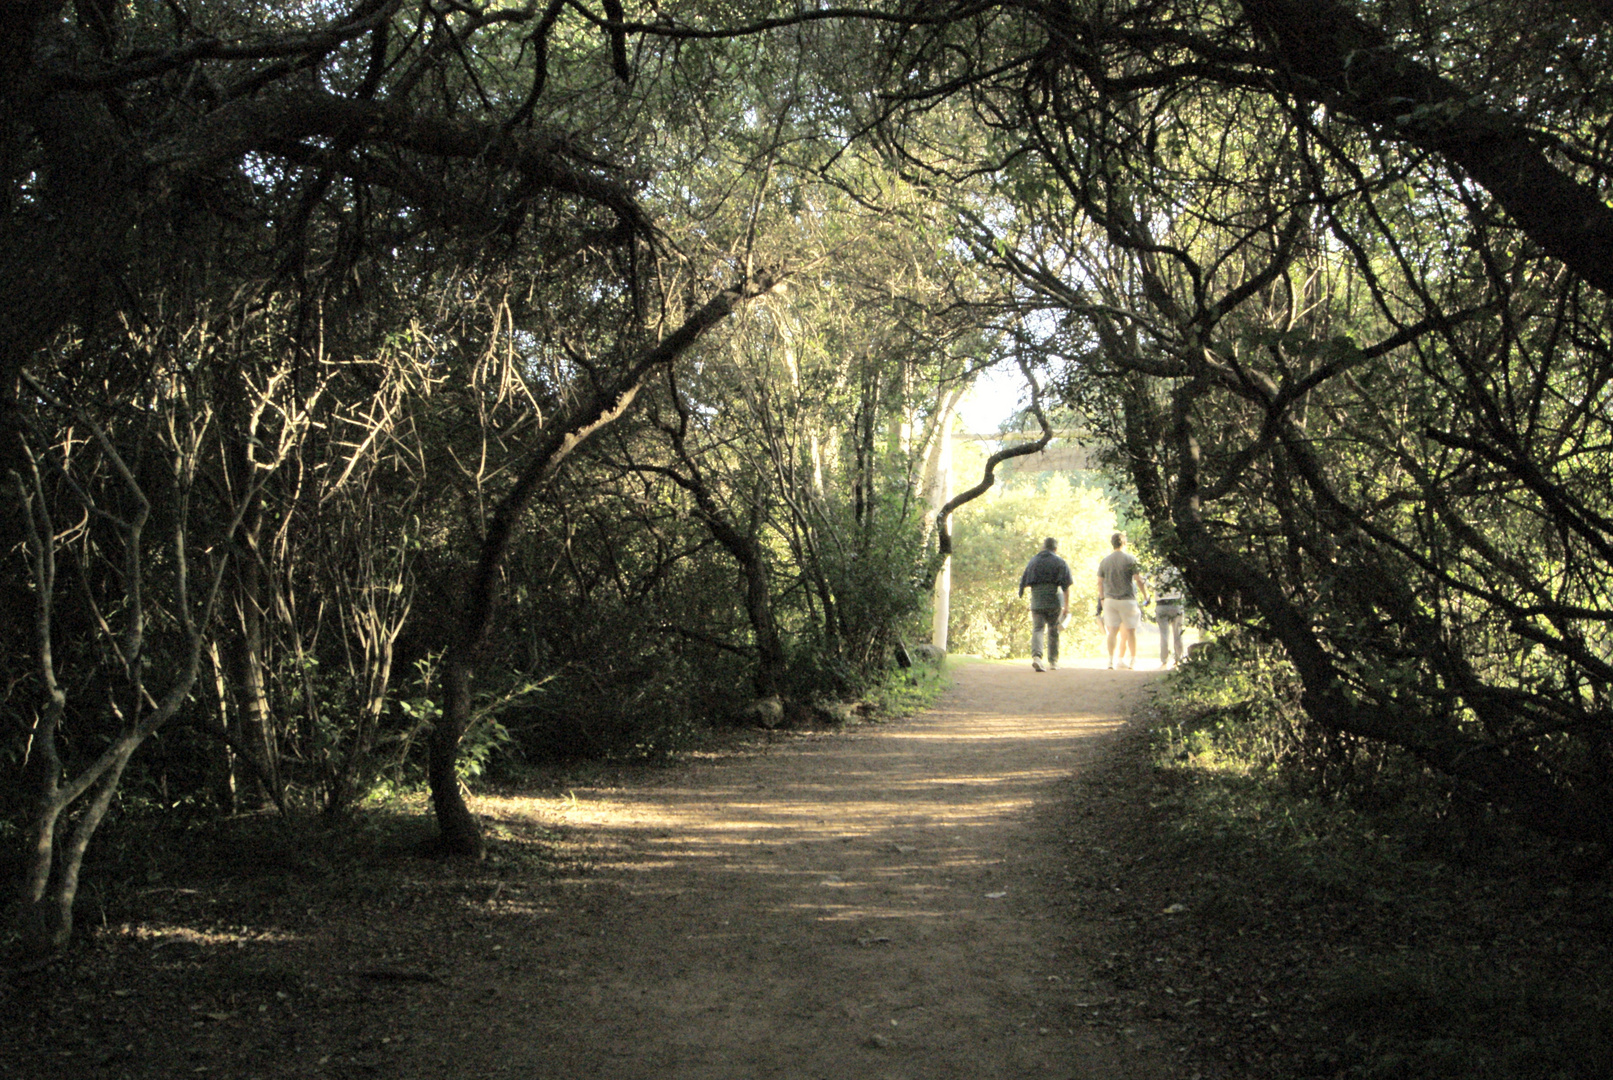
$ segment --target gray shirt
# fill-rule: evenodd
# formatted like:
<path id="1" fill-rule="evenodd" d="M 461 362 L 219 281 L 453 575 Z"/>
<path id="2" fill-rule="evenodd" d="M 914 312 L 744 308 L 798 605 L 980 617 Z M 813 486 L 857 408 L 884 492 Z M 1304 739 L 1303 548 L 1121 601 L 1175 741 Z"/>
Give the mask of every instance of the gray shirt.
<path id="1" fill-rule="evenodd" d="M 1122 549 L 1116 549 L 1099 562 L 1098 573 L 1103 580 L 1104 597 L 1122 600 L 1135 600 L 1134 577 L 1137 573 L 1138 561 L 1134 556 Z"/>

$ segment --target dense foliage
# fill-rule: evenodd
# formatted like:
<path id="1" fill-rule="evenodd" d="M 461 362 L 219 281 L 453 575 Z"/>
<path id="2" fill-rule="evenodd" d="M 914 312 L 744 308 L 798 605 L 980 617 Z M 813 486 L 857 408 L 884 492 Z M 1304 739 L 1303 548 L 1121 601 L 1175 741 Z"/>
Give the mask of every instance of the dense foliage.
<path id="1" fill-rule="evenodd" d="M 922 603 L 923 474 L 940 412 L 994 350 L 992 331 L 971 313 L 969 269 L 878 158 L 840 154 L 836 184 L 822 175 L 849 118 L 820 89 L 840 85 L 873 42 L 832 23 L 698 38 L 682 32 L 694 21 L 731 19 L 722 4 L 663 5 L 629 36 L 615 4 L 495 8 L 379 0 L 285 7 L 230 3 L 16 4 L 0 54 L 6 117 L 0 132 L 0 415 L 7 494 L 4 647 L 7 668 L 0 814 L 28 935 L 44 945 L 66 939 L 84 848 L 121 793 L 163 808 L 343 811 L 379 782 L 430 781 L 446 848 L 475 852 L 481 843 L 459 782 L 504 758 L 656 754 L 762 695 L 805 709 L 822 697 L 854 697 L 883 678 L 890 642 Z"/>
<path id="2" fill-rule="evenodd" d="M 1525 4 L 1244 3 L 951 4 L 954 19 L 906 35 L 908 82 L 892 134 L 916 169 L 944 178 L 990 166 L 1012 214 L 973 215 L 976 249 L 1018 281 L 1029 325 L 1041 324 L 1067 400 L 1108 440 L 1163 551 L 1180 564 L 1204 607 L 1281 645 L 1293 666 L 1304 710 L 1329 731 L 1397 745 L 1551 834 L 1605 846 L 1613 836 L 1609 543 L 1613 543 L 1607 256 L 1613 213 L 1602 198 L 1610 170 L 1606 12 L 1602 6 Z M 994 156 L 983 166 L 978 133 L 961 143 L 955 110 L 965 96 Z M 944 99 L 955 114 L 938 126 L 931 112 Z"/>
<path id="3" fill-rule="evenodd" d="M 1605 993 L 1609 888 L 1594 859 L 1564 858 L 1564 846 L 1529 830 L 1466 788 L 1431 782 L 1424 766 L 1404 750 L 1327 731 L 1298 706 L 1299 680 L 1276 646 L 1233 633 L 1197 654 L 1169 678 L 1170 693 L 1159 696 L 1145 865 L 1164 894 L 1193 914 L 1184 920 L 1138 926 L 1133 947 L 1161 982 L 1210 1004 L 1211 1022 L 1200 1024 L 1201 1052 L 1235 1075 L 1451 1078 L 1596 1078 L 1607 1074 L 1612 1053 Z M 1251 999 L 1281 1023 L 1243 1024 Z"/>

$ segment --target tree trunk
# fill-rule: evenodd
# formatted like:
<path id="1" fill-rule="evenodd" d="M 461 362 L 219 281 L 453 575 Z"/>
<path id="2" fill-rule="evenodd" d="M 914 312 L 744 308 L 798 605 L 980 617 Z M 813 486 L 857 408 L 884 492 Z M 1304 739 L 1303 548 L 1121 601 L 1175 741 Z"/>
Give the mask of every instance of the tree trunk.
<path id="1" fill-rule="evenodd" d="M 225 814 L 232 815 L 237 812 L 237 795 L 241 779 L 238 773 L 235 748 L 238 744 L 234 732 L 238 725 L 234 718 L 221 650 L 216 637 L 208 646 L 208 656 L 214 705 L 216 709 L 216 724 L 212 733 L 212 784 L 214 801 Z"/>
<path id="2" fill-rule="evenodd" d="M 60 766 L 55 737 L 66 695 L 53 685 L 45 712 L 35 733 L 30 760 L 31 782 L 35 788 L 34 813 L 30 826 L 26 865 L 19 902 L 18 928 L 28 952 L 37 955 L 47 954 L 55 949 L 57 936 L 46 900 L 55 863 L 56 829 L 62 807 L 58 785 Z"/>
<path id="3" fill-rule="evenodd" d="M 624 415 L 651 374 L 668 366 L 742 303 L 773 291 L 773 281 L 745 282 L 737 289 L 720 292 L 669 336 L 620 367 L 613 378 L 595 384 L 582 400 L 542 429 L 527 464 L 494 509 L 460 605 L 459 616 L 445 649 L 445 708 L 429 740 L 428 778 L 439 828 L 438 849 L 449 856 L 480 857 L 484 849 L 480 826 L 460 793 L 456 765 L 460 742 L 473 719 L 474 676 L 477 662 L 494 625 L 503 567 L 525 510 L 541 485 L 549 480 L 583 442 Z"/>
<path id="4" fill-rule="evenodd" d="M 746 585 L 746 612 L 756 640 L 758 663 L 754 679 L 757 695 L 764 698 L 779 694 L 783 687 L 786 668 L 786 657 L 773 613 L 768 568 L 760 544 L 753 535 L 745 539 L 746 554 L 740 559 Z"/>
<path id="5" fill-rule="evenodd" d="M 24 0 L 6 5 L 0 53 L 0 182 L 12 193 L 30 172 L 38 183 L 39 199 L 13 205 L 0 218 L 0 388 L 0 469 L 16 468 L 14 433 L 23 430 L 14 393 L 19 375 L 62 327 L 93 309 L 134 223 L 143 165 L 132 152 L 109 109 L 107 94 L 62 87 L 42 69 L 41 58 L 63 61 L 82 45 L 63 24 L 61 0 Z"/>
<path id="6" fill-rule="evenodd" d="M 1486 189 L 1538 245 L 1599 291 L 1613 296 L 1613 209 L 1602 202 L 1597 190 L 1555 167 L 1542 148 L 1550 139 L 1533 131 L 1508 112 L 1474 103 L 1473 88 L 1459 87 L 1433 69 L 1397 53 L 1383 32 L 1334 0 L 1243 0 L 1242 6 L 1259 33 L 1269 42 L 1280 64 L 1273 74 L 1288 93 L 1362 122 L 1391 140 L 1439 153 Z"/>
<path id="7" fill-rule="evenodd" d="M 236 597 L 237 632 L 226 641 L 225 654 L 229 666 L 235 728 L 232 734 L 236 745 L 245 748 L 253 755 L 252 778 L 242 796 L 255 810 L 271 803 L 279 807 L 283 801 L 278 785 L 279 765 L 269 712 L 264 670 L 265 647 L 260 599 L 261 568 L 256 565 L 251 554 L 245 554 L 237 564 Z"/>
<path id="8" fill-rule="evenodd" d="M 1302 684 L 1301 708 L 1324 729 L 1402 747 L 1433 769 L 1482 791 L 1540 832 L 1567 840 L 1605 844 L 1613 841 L 1613 814 L 1593 795 L 1557 781 L 1527 752 L 1466 732 L 1445 717 L 1403 707 L 1388 707 L 1353 696 L 1334 659 L 1314 629 L 1308 614 L 1288 599 L 1279 583 L 1252 561 L 1218 543 L 1202 517 L 1199 448 L 1190 418 L 1195 387 L 1177 388 L 1170 436 L 1179 454 L 1176 489 L 1168 507 L 1157 501 L 1165 495 L 1157 477 L 1137 476 L 1149 519 L 1167 527 L 1175 539 L 1174 551 L 1201 601 L 1212 607 L 1236 603 L 1257 614 L 1261 625 L 1284 649 Z M 1379 592 L 1405 592 L 1387 573 L 1373 581 Z M 1410 597 L 1390 598 L 1385 606 L 1409 612 L 1417 607 Z M 1428 649 L 1439 649 L 1438 628 L 1431 628 L 1425 638 Z M 1121 395 L 1128 413 L 1140 405 L 1134 395 Z M 1131 419 L 1127 424 L 1148 427 L 1152 419 Z"/>
<path id="9" fill-rule="evenodd" d="M 446 698 L 442 714 L 428 739 L 428 781 L 439 832 L 436 843 L 440 852 L 446 855 L 477 859 L 483 857 L 485 846 L 480 824 L 466 803 L 456 770 L 459 742 L 471 722 L 473 662 L 465 650 L 451 648 L 445 659 L 444 686 Z"/>
<path id="10" fill-rule="evenodd" d="M 759 480 L 751 504 L 751 521 L 748 531 L 742 531 L 723 512 L 693 454 L 689 451 L 685 439 L 690 413 L 674 380 L 670 380 L 673 404 L 680 418 L 677 426 L 664 428 L 685 471 L 680 473 L 670 469 L 656 470 L 693 496 L 699 517 L 720 545 L 737 561 L 744 584 L 745 608 L 754 639 L 758 662 L 752 680 L 759 699 L 779 695 L 785 681 L 786 658 L 772 608 L 771 586 L 765 552 L 756 535 L 760 526 L 762 486 Z"/>
<path id="11" fill-rule="evenodd" d="M 367 641 L 364 655 L 365 697 L 354 734 L 327 807 L 329 813 L 342 813 L 363 793 L 371 773 L 370 762 L 390 689 L 390 679 L 397 631 L 402 623 L 383 627 L 378 614 L 372 628 L 376 637 Z"/>
<path id="12" fill-rule="evenodd" d="M 956 408 L 967 386 L 945 395 L 936 424 L 935 441 L 927 458 L 925 474 L 925 494 L 933 517 L 950 501 L 952 494 L 953 452 L 953 421 Z M 951 555 L 944 555 L 933 579 L 931 643 L 944 652 L 949 646 L 950 597 L 951 587 Z"/>

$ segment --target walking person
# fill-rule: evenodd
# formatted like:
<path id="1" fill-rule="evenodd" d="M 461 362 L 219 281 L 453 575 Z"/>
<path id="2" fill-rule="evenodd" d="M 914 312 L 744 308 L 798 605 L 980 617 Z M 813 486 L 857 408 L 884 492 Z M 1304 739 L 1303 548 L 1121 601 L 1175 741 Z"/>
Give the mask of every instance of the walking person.
<path id="1" fill-rule="evenodd" d="M 1027 564 L 1020 580 L 1018 595 L 1023 596 L 1028 587 L 1031 591 L 1031 610 L 1033 627 L 1031 646 L 1033 671 L 1041 672 L 1045 670 L 1042 659 L 1044 634 L 1046 639 L 1048 668 L 1056 669 L 1058 665 L 1060 630 L 1069 613 L 1069 591 L 1073 583 L 1068 564 L 1056 554 L 1057 539 L 1046 537 L 1041 548 Z"/>
<path id="2" fill-rule="evenodd" d="M 1112 552 L 1099 562 L 1097 574 L 1097 595 L 1100 617 L 1105 627 L 1109 669 L 1116 667 L 1116 652 L 1118 643 L 1120 667 L 1128 669 L 1134 667 L 1136 656 L 1136 631 L 1141 625 L 1141 610 L 1138 600 L 1139 593 L 1146 600 L 1149 588 L 1138 568 L 1138 560 L 1125 550 L 1126 534 L 1117 531 L 1111 535 Z"/>
<path id="3" fill-rule="evenodd" d="M 1174 663 L 1180 664 L 1184 657 L 1184 630 L 1185 596 L 1180 573 L 1174 566 L 1166 565 L 1156 576 L 1154 616 L 1159 635 L 1160 665 L 1162 669 L 1171 666 L 1174 647 Z"/>

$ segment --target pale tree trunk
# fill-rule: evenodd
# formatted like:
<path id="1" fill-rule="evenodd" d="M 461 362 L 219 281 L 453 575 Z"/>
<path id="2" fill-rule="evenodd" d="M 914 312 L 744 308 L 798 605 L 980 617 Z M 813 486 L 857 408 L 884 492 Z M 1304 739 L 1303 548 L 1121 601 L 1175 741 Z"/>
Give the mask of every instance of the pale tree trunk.
<path id="1" fill-rule="evenodd" d="M 953 427 L 957 407 L 969 385 L 965 384 L 944 395 L 927 457 L 924 478 L 924 487 L 932 520 L 952 497 L 953 450 L 954 442 Z M 943 555 L 933 582 L 931 643 L 944 652 L 949 646 L 950 597 L 951 587 L 951 555 L 949 551 Z"/>
<path id="2" fill-rule="evenodd" d="M 224 654 L 230 670 L 234 725 L 231 734 L 234 744 L 251 755 L 246 795 L 256 809 L 270 802 L 283 809 L 283 795 L 280 788 L 278 754 L 269 710 L 265 668 L 262 567 L 255 562 L 255 535 L 248 538 L 248 550 L 242 553 L 235 566 L 235 632 L 225 644 Z"/>
<path id="3" fill-rule="evenodd" d="M 220 397 L 219 457 L 223 466 L 221 479 L 227 490 L 244 493 L 245 512 L 230 544 L 234 555 L 226 585 L 233 620 L 226 618 L 220 648 L 216 649 L 225 666 L 222 682 L 226 690 L 229 722 L 225 737 L 235 757 L 231 784 L 237 800 L 256 810 L 271 802 L 284 812 L 284 794 L 279 779 L 279 762 L 269 709 L 266 672 L 265 611 L 270 590 L 260 551 L 264 519 L 262 497 L 254 490 L 256 417 L 251 384 L 244 370 L 229 371 Z M 242 761 L 247 775 L 239 775 Z"/>
<path id="4" fill-rule="evenodd" d="M 943 559 L 942 564 L 936 575 L 933 587 L 931 641 L 934 646 L 944 652 L 949 648 L 949 633 L 951 574 L 951 559 L 950 554 Z"/>
<path id="5" fill-rule="evenodd" d="M 30 739 L 27 775 L 35 790 L 17 922 L 26 947 L 43 955 L 60 948 L 70 938 L 79 876 L 88 845 L 108 811 L 129 760 L 142 743 L 177 714 L 196 686 L 230 558 L 225 544 L 212 545 L 204 588 L 193 596 L 190 573 L 194 556 L 189 537 L 197 465 L 214 418 L 207 408 L 194 410 L 182 396 L 173 398 L 156 424 L 170 476 L 165 508 L 171 530 L 164 555 L 154 559 L 142 534 L 152 508 L 144 487 L 105 430 L 82 409 L 71 409 L 25 373 L 22 377 L 36 399 L 64 418 L 60 443 L 35 448 L 24 436 L 15 439 L 11 475 L 25 532 L 24 552 L 36 603 L 34 652 L 45 700 Z M 121 552 L 120 588 L 110 602 L 85 588 L 80 599 L 97 631 L 98 673 L 118 730 L 108 746 L 90 761 L 63 757 L 67 695 L 58 674 L 53 627 L 58 603 L 57 556 L 67 543 L 42 476 L 47 463 L 52 476 L 66 492 L 73 512 L 107 529 L 105 549 Z M 159 574 L 170 602 L 160 617 L 180 642 L 175 673 L 160 700 L 145 682 L 147 627 L 153 620 L 149 601 Z M 226 504 L 229 514 L 215 535 L 233 537 L 269 474 L 285 459 L 272 461 Z M 95 538 L 85 529 L 77 538 L 82 562 L 89 566 Z M 73 469 L 113 484 L 112 494 L 85 484 Z M 92 446 L 99 459 L 79 469 Z M 75 805 L 81 807 L 68 826 L 66 817 Z M 256 404 L 265 408 L 270 387 Z"/>
<path id="6" fill-rule="evenodd" d="M 115 647 L 129 681 L 120 734 L 102 753 L 72 776 L 64 776 L 59 735 L 67 697 L 57 677 L 52 628 L 56 602 L 55 579 L 56 536 L 36 462 L 32 462 L 28 481 L 13 470 L 27 529 L 27 547 L 36 596 L 35 654 L 47 698 L 31 742 L 29 772 L 36 789 L 18 923 L 26 949 L 41 956 L 62 948 L 72 935 L 74 906 L 83 859 L 90 841 L 105 816 L 130 757 L 147 738 L 170 719 L 188 698 L 199 676 L 205 633 L 222 579 L 222 558 L 215 566 L 201 619 L 192 620 L 186 570 L 188 554 L 183 521 L 177 522 L 174 535 L 175 615 L 189 647 L 185 663 L 160 703 L 149 698 L 141 678 L 144 642 L 143 578 L 147 572 L 140 544 L 148 504 L 120 459 L 117 468 L 136 495 L 139 511 L 119 523 L 131 582 L 124 617 L 130 622 Z M 88 800 L 63 838 L 62 815 L 86 796 Z"/>
<path id="7" fill-rule="evenodd" d="M 392 580 L 360 587 L 348 615 L 352 632 L 359 638 L 362 649 L 362 665 L 365 696 L 355 733 L 331 786 L 326 810 L 333 814 L 344 811 L 362 793 L 376 739 L 388 699 L 396 643 L 408 619 L 413 599 L 413 583 L 409 568 L 408 544 L 404 544 Z M 378 578 L 370 559 L 364 559 L 372 582 Z"/>
<path id="8" fill-rule="evenodd" d="M 229 691 L 223 665 L 224 661 L 216 637 L 208 643 L 207 653 L 213 702 L 216 708 L 216 721 L 210 767 L 211 774 L 210 782 L 215 802 L 225 814 L 234 814 L 237 810 L 237 791 L 239 784 L 237 769 L 237 754 L 234 746 L 232 710 L 229 701 Z"/>
<path id="9" fill-rule="evenodd" d="M 273 804 L 283 814 L 286 808 L 278 739 L 269 705 L 267 624 L 274 593 L 262 552 L 265 517 L 261 489 L 264 461 L 259 459 L 262 400 L 245 371 L 231 372 L 219 404 L 221 417 L 218 446 L 224 485 L 242 501 L 241 520 L 231 537 L 232 560 L 225 584 L 228 609 L 234 617 L 225 617 L 218 652 L 223 660 L 230 721 L 226 737 L 234 756 L 236 800 L 254 811 Z M 273 375 L 266 387 L 280 384 Z"/>

